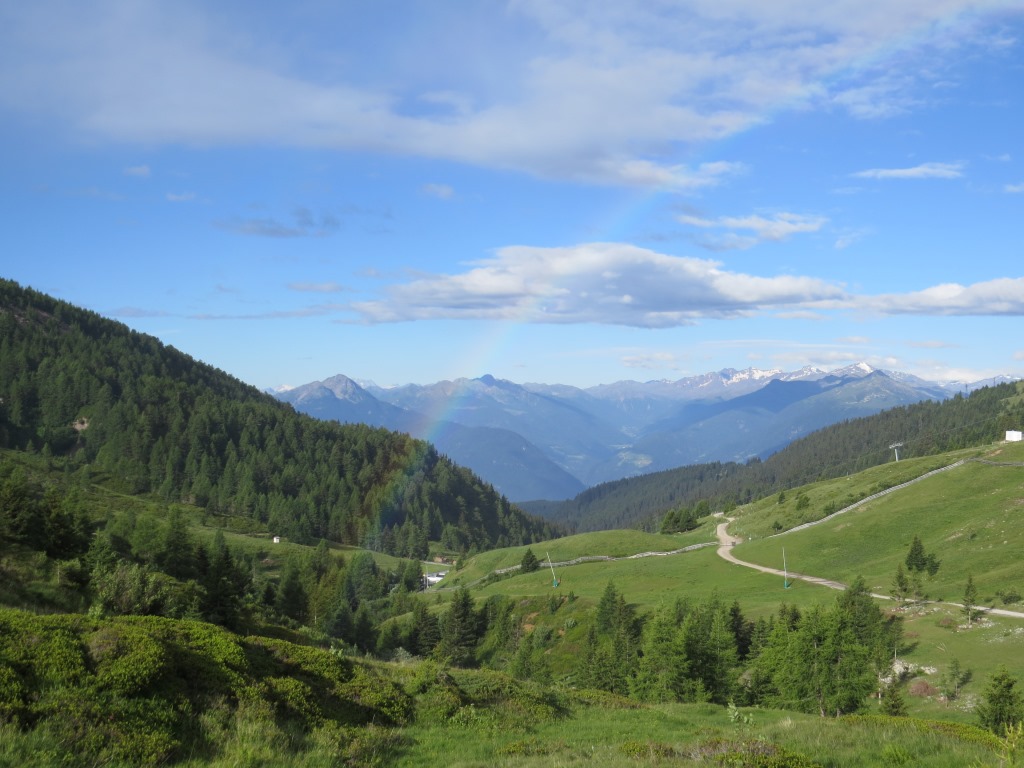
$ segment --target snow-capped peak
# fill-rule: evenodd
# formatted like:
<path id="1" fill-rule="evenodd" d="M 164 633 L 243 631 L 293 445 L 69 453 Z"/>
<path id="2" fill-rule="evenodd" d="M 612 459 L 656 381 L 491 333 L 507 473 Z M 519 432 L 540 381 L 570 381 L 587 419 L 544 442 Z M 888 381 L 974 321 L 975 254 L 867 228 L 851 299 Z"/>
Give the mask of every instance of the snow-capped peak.
<path id="1" fill-rule="evenodd" d="M 863 377 L 875 372 L 877 370 L 865 362 L 859 362 L 842 368 L 831 371 L 829 375 L 841 378 L 850 377 Z"/>

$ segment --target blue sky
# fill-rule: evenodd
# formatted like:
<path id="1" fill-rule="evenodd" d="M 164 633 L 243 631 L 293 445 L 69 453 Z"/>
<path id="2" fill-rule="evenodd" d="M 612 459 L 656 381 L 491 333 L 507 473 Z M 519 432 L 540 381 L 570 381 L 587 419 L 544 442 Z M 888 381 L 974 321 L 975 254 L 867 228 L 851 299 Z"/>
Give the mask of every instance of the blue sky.
<path id="1" fill-rule="evenodd" d="M 997 374 L 1024 375 L 1024 11 L 1019 1 L 907 0 L 694 0 L 685 3 L 528 0 L 465 2 L 64 2 L 0 3 L 1 275 L 119 320 L 260 387 L 303 383 L 341 373 L 386 385 L 492 374 L 512 381 L 592 385 L 626 379 L 673 379 L 723 368 L 835 368 L 859 360 L 937 380 L 975 380 Z"/>

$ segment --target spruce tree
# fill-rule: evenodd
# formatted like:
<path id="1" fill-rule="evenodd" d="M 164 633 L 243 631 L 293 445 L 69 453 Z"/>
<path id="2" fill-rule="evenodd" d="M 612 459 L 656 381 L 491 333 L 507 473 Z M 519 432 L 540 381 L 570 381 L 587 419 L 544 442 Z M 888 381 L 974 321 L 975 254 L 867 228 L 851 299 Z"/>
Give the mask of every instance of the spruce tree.
<path id="1" fill-rule="evenodd" d="M 613 582 L 609 581 L 603 593 L 598 605 L 596 619 L 597 628 L 599 633 L 606 634 L 614 632 L 617 626 L 618 610 L 617 612 L 618 593 Z"/>
<path id="2" fill-rule="evenodd" d="M 528 547 L 521 560 L 521 573 L 527 573 L 534 572 L 539 569 L 539 560 L 529 547 Z"/>
<path id="3" fill-rule="evenodd" d="M 903 568 L 903 563 L 897 565 L 897 570 L 891 585 L 890 594 L 900 607 L 906 599 L 910 591 L 910 583 Z"/>
<path id="4" fill-rule="evenodd" d="M 984 695 L 984 701 L 978 704 L 976 709 L 981 725 L 1001 737 L 1005 735 L 1008 727 L 1018 725 L 1024 718 L 1024 705 L 1020 692 L 1016 687 L 1018 681 L 1008 671 L 1005 667 L 1001 667 L 990 680 Z"/>
<path id="5" fill-rule="evenodd" d="M 919 536 L 915 535 L 905 560 L 908 571 L 919 572 L 927 569 L 927 562 L 924 548 Z"/>
<path id="6" fill-rule="evenodd" d="M 907 706 L 900 689 L 895 680 L 884 688 L 880 705 L 881 712 L 885 715 L 903 717 L 908 714 Z"/>
<path id="7" fill-rule="evenodd" d="M 441 640 L 435 651 L 435 655 L 449 659 L 454 666 L 465 667 L 472 666 L 475 662 L 474 652 L 478 636 L 478 621 L 471 594 L 467 588 L 463 587 L 457 590 L 441 622 Z"/>
<path id="8" fill-rule="evenodd" d="M 973 576 L 969 574 L 964 593 L 963 602 L 963 610 L 967 618 L 968 626 L 972 626 L 977 600 L 977 589 L 973 581 Z"/>

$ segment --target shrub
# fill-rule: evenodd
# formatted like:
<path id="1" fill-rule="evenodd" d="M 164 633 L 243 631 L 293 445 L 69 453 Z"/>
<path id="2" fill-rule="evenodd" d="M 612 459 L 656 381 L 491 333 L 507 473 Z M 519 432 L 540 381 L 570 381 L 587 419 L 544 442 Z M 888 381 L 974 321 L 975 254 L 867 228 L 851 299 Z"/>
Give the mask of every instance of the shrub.
<path id="1" fill-rule="evenodd" d="M 535 737 L 511 742 L 501 747 L 496 751 L 501 756 L 543 756 L 566 748 L 565 742 L 559 740 L 554 742 L 547 740 L 542 741 Z"/>
<path id="2" fill-rule="evenodd" d="M 357 666 L 351 681 L 339 687 L 338 694 L 356 704 L 360 709 L 363 722 L 392 725 L 399 725 L 408 722 L 413 713 L 413 701 L 398 685 L 371 672 L 369 668 Z"/>
<path id="3" fill-rule="evenodd" d="M 18 723 L 24 712 L 25 700 L 25 688 L 18 676 L 10 666 L 0 662 L 0 723 Z"/>
<path id="4" fill-rule="evenodd" d="M 909 695 L 917 697 L 928 697 L 936 695 L 939 691 L 936 687 L 926 680 L 922 679 L 915 679 L 909 684 L 908 689 Z"/>
<path id="5" fill-rule="evenodd" d="M 157 681 L 168 668 L 168 655 L 162 643 L 139 627 L 128 625 L 111 625 L 100 628 L 87 639 L 87 646 L 96 671 L 97 681 L 101 687 L 109 688 L 121 695 L 128 696 L 144 691 Z"/>
<path id="6" fill-rule="evenodd" d="M 631 740 L 621 744 L 619 748 L 622 753 L 628 757 L 637 760 L 652 760 L 662 758 L 669 758 L 676 757 L 676 752 L 670 745 L 656 742 L 646 742 Z"/>

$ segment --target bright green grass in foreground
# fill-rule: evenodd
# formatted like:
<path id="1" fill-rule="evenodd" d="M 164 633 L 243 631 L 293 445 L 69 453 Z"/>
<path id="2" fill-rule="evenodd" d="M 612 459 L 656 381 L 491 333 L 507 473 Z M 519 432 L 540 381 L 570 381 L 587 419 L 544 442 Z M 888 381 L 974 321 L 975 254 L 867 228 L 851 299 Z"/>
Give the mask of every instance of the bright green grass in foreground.
<path id="1" fill-rule="evenodd" d="M 510 726 L 482 711 L 463 726 L 418 724 L 407 731 L 413 742 L 401 751 L 400 763 L 404 766 L 463 768 L 566 766 L 679 765 L 744 765 L 735 756 L 730 763 L 724 754 L 753 743 L 770 744 L 824 766 L 848 768 L 900 765 L 959 768 L 971 765 L 996 765 L 997 755 L 992 748 L 942 734 L 925 732 L 902 720 L 823 719 L 807 715 L 767 710 L 742 710 L 750 723 L 732 723 L 726 708 L 710 705 L 678 704 L 636 708 L 593 707 L 576 711 L 564 719 L 541 719 L 533 724 L 515 723 Z"/>

